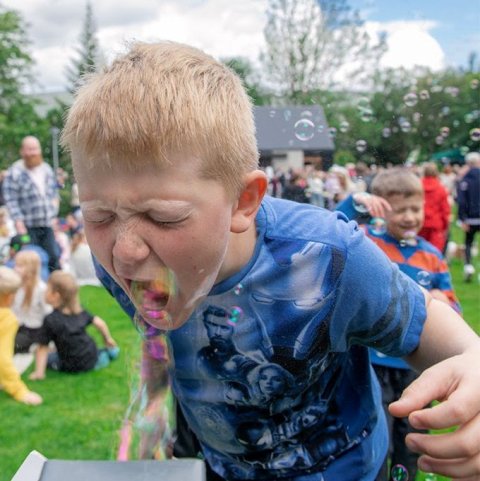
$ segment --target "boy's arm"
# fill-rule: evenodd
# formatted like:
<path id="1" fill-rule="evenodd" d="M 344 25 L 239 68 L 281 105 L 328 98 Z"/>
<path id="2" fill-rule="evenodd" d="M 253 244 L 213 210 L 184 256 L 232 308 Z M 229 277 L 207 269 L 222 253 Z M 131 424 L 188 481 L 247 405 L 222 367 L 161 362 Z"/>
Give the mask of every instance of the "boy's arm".
<path id="1" fill-rule="evenodd" d="M 92 323 L 95 327 L 102 335 L 106 346 L 109 347 L 114 347 L 117 345 L 111 335 L 108 327 L 105 321 L 99 317 L 98 316 L 94 316 L 92 322 Z"/>
<path id="2" fill-rule="evenodd" d="M 41 380 L 45 378 L 46 369 L 48 358 L 48 354 L 49 350 L 48 345 L 39 345 L 35 353 L 35 370 L 30 374 L 29 379 L 32 380 Z"/>
<path id="3" fill-rule="evenodd" d="M 343 213 L 350 220 L 356 220 L 360 215 L 360 211 L 357 206 L 364 207 L 371 217 L 385 217 L 385 212 L 391 210 L 390 204 L 384 198 L 364 192 L 361 192 L 350 195 L 336 206 L 335 210 Z"/>
<path id="4" fill-rule="evenodd" d="M 425 291 L 427 306 L 427 317 L 421 337 L 419 346 L 407 359 L 413 366 L 421 370 L 426 369 L 404 392 L 399 400 L 391 404 L 389 408 L 392 415 L 399 417 L 409 416 L 409 421 L 415 428 L 428 429 L 439 429 L 459 427 L 455 432 L 434 435 L 414 433 L 408 435 L 406 439 L 407 446 L 413 451 L 421 453 L 418 464 L 423 471 L 432 472 L 457 478 L 478 479 L 480 470 L 480 339 L 468 326 L 457 313 L 446 304 L 434 299 Z M 432 408 L 426 407 L 434 400 L 441 402 Z"/>

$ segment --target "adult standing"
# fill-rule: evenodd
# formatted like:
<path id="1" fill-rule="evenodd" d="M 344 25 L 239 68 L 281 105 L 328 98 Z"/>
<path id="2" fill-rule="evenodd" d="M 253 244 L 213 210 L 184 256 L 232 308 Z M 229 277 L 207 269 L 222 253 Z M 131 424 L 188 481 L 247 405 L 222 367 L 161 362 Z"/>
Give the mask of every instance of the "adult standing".
<path id="1" fill-rule="evenodd" d="M 458 216 L 462 228 L 465 233 L 465 258 L 464 275 L 466 282 L 470 281 L 475 271 L 471 257 L 471 251 L 474 238 L 476 233 L 480 231 L 480 153 L 476 152 L 472 152 L 466 155 L 467 172 L 459 182 L 457 190 Z"/>
<path id="2" fill-rule="evenodd" d="M 14 222 L 17 233 L 21 235 L 28 233 L 32 242 L 44 248 L 49 257 L 49 272 L 60 268 L 58 256 L 59 252 L 52 227 L 52 221 L 58 215 L 59 202 L 57 182 L 52 168 L 43 160 L 40 142 L 35 136 L 27 136 L 22 141 L 20 150 L 21 158 L 9 168 L 3 184 L 3 193 L 8 210 Z"/>

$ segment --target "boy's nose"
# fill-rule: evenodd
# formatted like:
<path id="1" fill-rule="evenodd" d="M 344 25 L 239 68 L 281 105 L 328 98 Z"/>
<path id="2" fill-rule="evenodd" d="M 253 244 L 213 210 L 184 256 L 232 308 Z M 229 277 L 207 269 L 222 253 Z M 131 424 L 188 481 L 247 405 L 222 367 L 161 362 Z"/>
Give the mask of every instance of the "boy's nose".
<path id="1" fill-rule="evenodd" d="M 138 235 L 132 231 L 120 232 L 115 241 L 112 253 L 114 259 L 115 259 L 121 263 L 130 265 L 141 262 L 147 258 L 150 252 L 150 249 L 146 242 Z"/>

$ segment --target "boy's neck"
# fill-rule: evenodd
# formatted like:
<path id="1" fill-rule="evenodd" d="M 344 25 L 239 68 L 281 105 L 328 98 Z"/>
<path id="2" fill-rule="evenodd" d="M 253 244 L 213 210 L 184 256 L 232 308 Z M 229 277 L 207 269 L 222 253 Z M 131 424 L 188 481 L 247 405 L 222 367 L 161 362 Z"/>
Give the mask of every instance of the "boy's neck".
<path id="1" fill-rule="evenodd" d="M 250 260 L 255 250 L 257 235 L 255 222 L 252 222 L 248 230 L 242 233 L 231 233 L 226 255 L 221 269 L 218 275 L 215 283 L 218 283 L 226 279 L 239 272 Z"/>

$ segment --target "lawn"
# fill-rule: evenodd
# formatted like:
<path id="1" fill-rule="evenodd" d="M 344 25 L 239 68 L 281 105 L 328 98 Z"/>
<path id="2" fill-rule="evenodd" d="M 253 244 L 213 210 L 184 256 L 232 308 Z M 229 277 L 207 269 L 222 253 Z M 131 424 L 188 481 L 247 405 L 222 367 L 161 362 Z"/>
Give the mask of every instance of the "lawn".
<path id="1" fill-rule="evenodd" d="M 82 302 L 85 307 L 106 320 L 121 349 L 121 357 L 103 370 L 77 375 L 66 375 L 49 372 L 46 381 L 34 383 L 26 381 L 44 397 L 44 404 L 36 408 L 24 406 L 12 400 L 0 391 L 1 428 L 0 433 L 0 481 L 9 481 L 27 454 L 34 448 L 49 458 L 66 459 L 114 459 L 118 442 L 118 431 L 129 400 L 130 387 L 133 381 L 138 364 L 139 337 L 126 316 L 103 288 L 83 287 L 81 291 Z M 466 320 L 480 335 L 480 291 L 478 277 L 470 284 L 463 283 L 462 262 L 455 258 L 450 265 L 455 288 L 461 302 Z M 419 473 L 419 480 L 445 480 L 441 477 L 428 477 Z M 475 261 L 478 274 L 480 270 L 480 260 L 477 256 Z M 29 370 L 24 374 L 24 379 L 28 377 Z"/>

